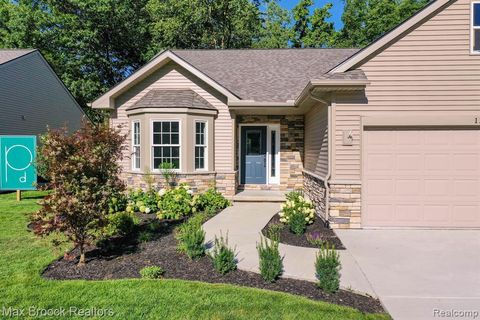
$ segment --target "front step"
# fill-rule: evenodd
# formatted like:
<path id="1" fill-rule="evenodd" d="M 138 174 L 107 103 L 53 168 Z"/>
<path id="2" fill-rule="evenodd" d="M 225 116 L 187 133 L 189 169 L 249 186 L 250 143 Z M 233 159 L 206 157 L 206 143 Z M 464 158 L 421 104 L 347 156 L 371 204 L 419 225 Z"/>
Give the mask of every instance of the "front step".
<path id="1" fill-rule="evenodd" d="M 264 190 L 244 190 L 240 191 L 232 198 L 233 202 L 265 202 L 282 203 L 286 201 L 285 196 L 285 192 L 280 191 Z"/>

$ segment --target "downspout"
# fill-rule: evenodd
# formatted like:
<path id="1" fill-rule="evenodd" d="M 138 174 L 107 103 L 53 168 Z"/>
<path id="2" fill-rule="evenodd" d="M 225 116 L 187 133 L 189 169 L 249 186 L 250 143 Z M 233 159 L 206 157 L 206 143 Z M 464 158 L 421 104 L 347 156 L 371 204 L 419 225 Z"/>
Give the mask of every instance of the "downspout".
<path id="1" fill-rule="evenodd" d="M 332 153 L 332 112 L 331 110 L 332 106 L 332 102 L 328 103 L 327 101 L 320 98 L 315 97 L 310 90 L 309 96 L 314 100 L 326 105 L 327 109 L 327 129 L 328 139 L 327 154 L 328 160 L 327 173 L 324 178 L 325 192 L 325 222 L 329 227 L 329 202 L 330 202 L 329 198 L 330 190 L 329 181 L 331 177 Z"/>

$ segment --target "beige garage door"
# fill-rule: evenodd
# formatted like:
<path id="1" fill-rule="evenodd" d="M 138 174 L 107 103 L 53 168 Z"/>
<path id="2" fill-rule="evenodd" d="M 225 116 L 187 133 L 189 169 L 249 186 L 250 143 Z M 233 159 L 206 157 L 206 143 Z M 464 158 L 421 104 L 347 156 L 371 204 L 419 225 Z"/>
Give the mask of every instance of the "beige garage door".
<path id="1" fill-rule="evenodd" d="M 364 226 L 409 227 L 480 227 L 480 130 L 456 130 L 452 129 L 430 130 L 381 129 L 383 130 L 366 129 L 364 133 L 363 186 L 363 208 Z"/>

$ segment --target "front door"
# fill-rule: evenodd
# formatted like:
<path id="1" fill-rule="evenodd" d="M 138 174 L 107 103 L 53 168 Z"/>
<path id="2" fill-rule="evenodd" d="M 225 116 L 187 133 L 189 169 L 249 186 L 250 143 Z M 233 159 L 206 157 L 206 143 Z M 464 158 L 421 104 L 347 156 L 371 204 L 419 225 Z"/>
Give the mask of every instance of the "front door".
<path id="1" fill-rule="evenodd" d="M 241 153 L 241 184 L 266 184 L 266 126 L 250 126 L 248 127 L 242 127 L 241 136 L 242 140 Z"/>

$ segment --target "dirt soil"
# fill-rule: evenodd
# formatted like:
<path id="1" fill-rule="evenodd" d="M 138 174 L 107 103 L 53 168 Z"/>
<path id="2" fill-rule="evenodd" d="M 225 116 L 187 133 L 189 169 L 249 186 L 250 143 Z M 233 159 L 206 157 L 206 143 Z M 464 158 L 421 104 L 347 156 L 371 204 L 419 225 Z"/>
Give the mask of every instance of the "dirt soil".
<path id="1" fill-rule="evenodd" d="M 183 254 L 176 250 L 177 243 L 173 234 L 173 228 L 179 223 L 169 222 L 163 222 L 157 230 L 155 237 L 151 241 L 139 243 L 134 239 L 115 239 L 111 241 L 108 249 L 91 248 L 87 253 L 87 263 L 83 266 L 77 266 L 79 252 L 77 248 L 70 252 L 70 258 L 63 257 L 55 261 L 44 270 L 43 277 L 50 279 L 84 279 L 89 280 L 112 279 L 139 278 L 139 271 L 144 267 L 153 265 L 162 267 L 165 271 L 164 278 L 201 281 L 211 283 L 224 283 L 283 292 L 302 296 L 312 299 L 352 307 L 366 313 L 381 313 L 385 311 L 378 300 L 370 297 L 357 294 L 349 291 L 341 290 L 335 294 L 328 294 L 319 289 L 314 282 L 282 278 L 273 283 L 265 283 L 259 274 L 238 270 L 222 275 L 216 272 L 209 257 L 205 256 L 193 261 Z"/>
<path id="2" fill-rule="evenodd" d="M 341 241 L 336 235 L 333 230 L 326 227 L 321 219 L 317 217 L 313 224 L 307 226 L 306 231 L 303 235 L 297 235 L 290 231 L 288 226 L 286 224 L 280 232 L 280 242 L 286 244 L 296 246 L 316 248 L 319 247 L 307 241 L 307 234 L 315 234 L 320 236 L 323 241 L 327 242 L 331 245 L 333 244 L 337 250 L 341 250 L 345 249 Z M 275 215 L 263 229 L 261 233 L 265 236 L 268 236 L 267 232 L 270 225 L 275 224 L 281 224 L 279 215 Z"/>

